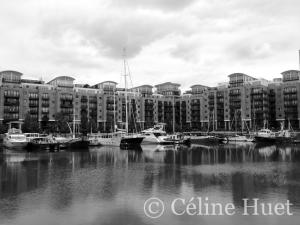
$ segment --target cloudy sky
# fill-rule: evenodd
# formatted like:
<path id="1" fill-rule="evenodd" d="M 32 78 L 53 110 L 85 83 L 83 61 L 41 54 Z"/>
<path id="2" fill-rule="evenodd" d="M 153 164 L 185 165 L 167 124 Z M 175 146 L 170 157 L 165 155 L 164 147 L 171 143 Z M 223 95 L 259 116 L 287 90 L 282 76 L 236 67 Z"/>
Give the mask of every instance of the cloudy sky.
<path id="1" fill-rule="evenodd" d="M 23 73 L 24 77 L 35 78 L 42 78 L 47 81 L 56 76 L 66 75 L 75 77 L 77 83 L 87 83 L 92 84 L 107 80 L 113 80 L 120 83 L 122 71 L 122 51 L 125 46 L 134 86 L 145 84 L 153 85 L 168 81 L 181 83 L 183 90 L 194 84 L 215 85 L 219 82 L 227 81 L 227 75 L 236 72 L 242 72 L 258 78 L 263 77 L 269 79 L 280 77 L 280 73 L 286 70 L 299 68 L 298 50 L 300 49 L 300 0 L 228 0 L 224 1 L 210 0 L 73 0 L 12 0 L 6 1 L 2 0 L 0 10 L 0 70 L 16 70 Z"/>

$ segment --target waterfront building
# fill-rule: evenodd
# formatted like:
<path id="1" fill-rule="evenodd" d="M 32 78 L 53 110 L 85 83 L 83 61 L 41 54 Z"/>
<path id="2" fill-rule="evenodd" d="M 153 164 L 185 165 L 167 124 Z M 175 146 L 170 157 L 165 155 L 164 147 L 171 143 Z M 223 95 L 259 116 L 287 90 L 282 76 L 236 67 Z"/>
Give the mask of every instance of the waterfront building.
<path id="1" fill-rule="evenodd" d="M 167 132 L 195 130 L 209 131 L 218 130 L 256 130 L 263 127 L 278 128 L 282 122 L 287 128 L 290 124 L 294 130 L 300 128 L 300 70 L 289 70 L 282 73 L 282 78 L 276 78 L 271 81 L 260 79 L 241 73 L 230 73 L 228 82 L 219 83 L 216 87 L 210 87 L 199 84 L 192 85 L 190 89 L 182 94 L 180 88 L 180 84 L 170 82 L 154 85 L 144 85 L 128 89 L 129 128 L 130 132 L 146 129 L 157 123 L 165 123 Z M 69 76 L 59 76 L 46 83 L 41 80 L 32 80 L 24 78 L 22 73 L 15 71 L 1 71 L 0 76 L 0 124 L 5 124 L 11 121 L 24 121 L 26 115 L 39 122 L 42 128 L 56 121 L 56 115 L 61 112 L 67 119 L 69 123 L 75 121 L 78 130 L 84 115 L 92 126 L 90 131 L 112 132 L 116 127 L 125 128 L 125 88 L 119 88 L 117 83 L 113 81 L 106 81 L 93 85 L 74 83 L 75 79 Z"/>

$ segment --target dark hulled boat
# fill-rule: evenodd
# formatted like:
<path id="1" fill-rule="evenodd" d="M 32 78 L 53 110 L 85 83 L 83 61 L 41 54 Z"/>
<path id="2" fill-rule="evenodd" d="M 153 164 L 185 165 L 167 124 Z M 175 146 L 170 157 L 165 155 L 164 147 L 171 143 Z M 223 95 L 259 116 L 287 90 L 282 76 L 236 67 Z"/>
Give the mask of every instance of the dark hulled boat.
<path id="1" fill-rule="evenodd" d="M 133 147 L 140 146 L 144 138 L 145 137 L 131 136 L 125 136 L 121 138 L 120 147 L 122 148 Z"/>
<path id="2" fill-rule="evenodd" d="M 89 141 L 87 139 L 83 138 L 74 138 L 72 139 L 66 143 L 66 147 L 69 149 L 88 149 L 89 145 Z"/>
<path id="3" fill-rule="evenodd" d="M 39 137 L 31 140 L 28 144 L 26 148 L 29 150 L 52 150 L 59 149 L 59 144 L 52 139 L 53 138 L 43 137 Z"/>

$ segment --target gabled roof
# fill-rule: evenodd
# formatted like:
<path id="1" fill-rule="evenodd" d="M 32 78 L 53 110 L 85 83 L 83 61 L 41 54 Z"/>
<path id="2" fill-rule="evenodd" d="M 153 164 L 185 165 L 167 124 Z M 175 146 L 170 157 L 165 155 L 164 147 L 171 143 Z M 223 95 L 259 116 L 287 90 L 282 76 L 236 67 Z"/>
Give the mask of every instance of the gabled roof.
<path id="1" fill-rule="evenodd" d="M 283 74 L 291 72 L 296 72 L 300 73 L 300 71 L 298 70 L 288 70 L 281 73 L 282 74 Z"/>
<path id="2" fill-rule="evenodd" d="M 154 87 L 158 87 L 168 85 L 178 86 L 176 87 L 182 86 L 180 84 L 176 83 L 169 82 L 165 82 L 165 83 L 155 85 Z"/>
<path id="3" fill-rule="evenodd" d="M 253 78 L 253 79 L 257 79 L 249 75 L 242 73 L 233 73 L 227 76 L 229 77 L 239 75 L 241 75 Z"/>
<path id="4" fill-rule="evenodd" d="M 105 83 L 110 83 L 119 84 L 117 82 L 113 81 L 105 81 L 95 84 L 97 85 Z"/>
<path id="5" fill-rule="evenodd" d="M 17 71 L 10 70 L 6 70 L 4 71 L 0 71 L 0 75 L 2 73 L 14 73 L 18 75 L 22 76 L 23 74 Z"/>
<path id="6" fill-rule="evenodd" d="M 195 85 L 190 86 L 190 88 L 195 88 L 197 87 L 210 88 L 207 86 L 199 84 L 195 84 Z"/>
<path id="7" fill-rule="evenodd" d="M 139 85 L 141 86 L 134 87 L 131 89 L 139 88 L 148 87 L 149 88 L 153 88 L 153 86 L 151 85 Z"/>
<path id="8" fill-rule="evenodd" d="M 68 76 L 60 76 L 56 77 L 48 82 L 48 84 L 52 82 L 52 81 L 59 80 L 68 80 L 72 81 L 76 80 L 72 77 Z"/>

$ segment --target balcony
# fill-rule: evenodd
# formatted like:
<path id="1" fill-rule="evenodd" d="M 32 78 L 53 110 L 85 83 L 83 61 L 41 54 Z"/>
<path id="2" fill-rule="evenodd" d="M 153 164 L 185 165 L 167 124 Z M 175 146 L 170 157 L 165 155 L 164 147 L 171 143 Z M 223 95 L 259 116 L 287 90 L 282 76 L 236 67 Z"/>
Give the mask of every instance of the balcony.
<path id="1" fill-rule="evenodd" d="M 229 83 L 230 84 L 242 83 L 245 81 L 243 79 L 239 79 L 237 80 L 230 80 Z"/>
<path id="2" fill-rule="evenodd" d="M 229 96 L 240 96 L 242 94 L 239 92 L 231 92 L 230 91 Z"/>
<path id="3" fill-rule="evenodd" d="M 29 100 L 38 100 L 39 98 L 39 96 L 37 95 L 29 95 L 28 99 L 29 97 Z"/>
<path id="4" fill-rule="evenodd" d="M 29 103 L 29 107 L 32 108 L 37 108 L 39 106 L 38 103 Z"/>
<path id="5" fill-rule="evenodd" d="M 5 78 L 2 78 L 2 82 L 5 83 L 16 83 L 20 84 L 21 83 L 21 79 L 12 79 L 7 77 L 3 77 Z"/>
<path id="6" fill-rule="evenodd" d="M 18 113 L 19 112 L 19 108 L 11 107 L 5 107 L 4 109 L 4 113 Z"/>
<path id="7" fill-rule="evenodd" d="M 4 101 L 4 106 L 19 106 L 19 100 L 15 101 Z"/>
<path id="8" fill-rule="evenodd" d="M 73 104 L 69 103 L 61 103 L 60 107 L 63 108 L 73 108 Z"/>

